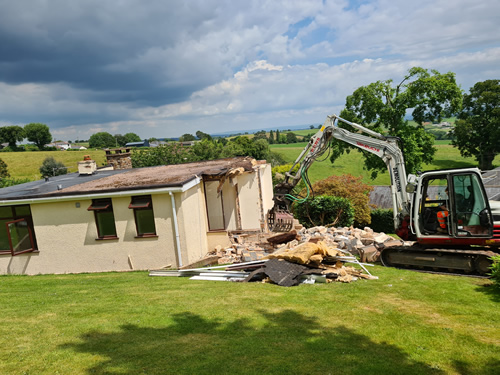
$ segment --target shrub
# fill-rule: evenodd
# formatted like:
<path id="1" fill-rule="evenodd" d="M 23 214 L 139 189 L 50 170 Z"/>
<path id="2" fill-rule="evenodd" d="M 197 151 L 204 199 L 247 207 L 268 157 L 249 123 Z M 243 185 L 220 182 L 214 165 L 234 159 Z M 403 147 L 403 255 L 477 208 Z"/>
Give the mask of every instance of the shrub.
<path id="1" fill-rule="evenodd" d="M 369 203 L 369 195 L 373 188 L 373 187 L 363 183 L 361 176 L 357 177 L 347 174 L 348 175 L 336 176 L 331 176 L 323 180 L 317 182 L 312 185 L 314 194 L 321 195 L 326 195 L 345 198 L 349 200 L 352 204 L 354 209 L 354 225 L 360 227 L 361 227 L 371 224 L 371 218 L 370 213 L 371 209 Z M 301 195 L 305 195 L 304 191 Z"/>
<path id="2" fill-rule="evenodd" d="M 304 203 L 295 203 L 293 206 L 294 215 L 298 219 L 300 223 L 306 227 L 321 226 L 352 226 L 354 219 L 354 210 L 350 201 L 345 198 L 324 195 L 312 198 L 308 198 Z"/>
<path id="3" fill-rule="evenodd" d="M 280 165 L 272 167 L 271 174 L 272 172 L 272 177 L 273 185 L 275 185 L 284 181 L 285 177 L 285 173 L 289 171 L 292 166 L 292 164 L 287 164 L 283 165 Z M 299 166 L 297 164 L 293 170 L 294 173 L 298 170 Z"/>
<path id="4" fill-rule="evenodd" d="M 133 168 L 137 168 L 162 165 L 178 164 L 193 161 L 193 156 L 190 147 L 184 147 L 179 143 L 174 143 L 149 149 L 134 149 L 132 152 L 131 157 Z"/>
<path id="5" fill-rule="evenodd" d="M 500 256 L 497 255 L 490 258 L 494 261 L 493 262 L 492 266 L 490 267 L 491 273 L 489 274 L 492 280 L 497 288 L 500 288 Z"/>
<path id="6" fill-rule="evenodd" d="M 42 177 L 49 176 L 47 177 L 60 175 L 67 174 L 67 169 L 64 165 L 64 163 L 57 161 L 52 157 L 47 157 L 43 162 L 39 170 Z"/>
<path id="7" fill-rule="evenodd" d="M 0 178 L 6 178 L 10 177 L 10 175 L 8 171 L 8 167 L 6 163 L 1 159 L 0 160 Z"/>
<path id="8" fill-rule="evenodd" d="M 13 179 L 5 178 L 0 178 L 0 188 L 2 188 L 26 183 L 31 182 L 31 179 L 29 178 L 11 178 Z"/>
<path id="9" fill-rule="evenodd" d="M 371 227 L 375 232 L 394 233 L 393 209 L 375 209 L 371 211 Z"/>

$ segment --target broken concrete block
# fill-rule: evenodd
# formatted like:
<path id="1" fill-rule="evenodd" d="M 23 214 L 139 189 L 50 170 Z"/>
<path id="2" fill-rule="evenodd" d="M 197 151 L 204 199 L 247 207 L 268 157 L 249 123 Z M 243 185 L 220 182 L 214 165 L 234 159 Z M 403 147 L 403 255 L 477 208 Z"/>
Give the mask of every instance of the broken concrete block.
<path id="1" fill-rule="evenodd" d="M 381 247 L 382 248 L 396 246 L 401 246 L 405 243 L 403 241 L 399 240 L 388 240 L 390 241 L 385 241 Z"/>
<path id="2" fill-rule="evenodd" d="M 374 237 L 374 242 L 379 243 L 383 243 L 391 239 L 391 237 L 382 232 L 380 233 Z"/>
<path id="3" fill-rule="evenodd" d="M 364 246 L 371 245 L 375 242 L 373 238 L 365 237 L 363 238 L 361 238 L 361 242 Z"/>
<path id="4" fill-rule="evenodd" d="M 380 254 L 380 252 L 376 246 L 372 245 L 371 246 L 367 246 L 359 249 L 360 256 L 361 260 L 361 262 L 371 262 L 369 263 L 377 262 L 379 258 Z"/>
<path id="5" fill-rule="evenodd" d="M 288 242 L 293 240 L 296 239 L 297 234 L 297 230 L 293 230 L 286 233 L 281 234 L 270 237 L 266 241 L 275 245 Z"/>

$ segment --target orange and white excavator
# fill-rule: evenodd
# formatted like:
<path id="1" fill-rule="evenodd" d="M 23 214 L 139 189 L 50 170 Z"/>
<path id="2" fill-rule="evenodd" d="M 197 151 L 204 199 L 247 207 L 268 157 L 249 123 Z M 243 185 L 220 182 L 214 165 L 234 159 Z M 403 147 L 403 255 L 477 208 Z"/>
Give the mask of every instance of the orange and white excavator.
<path id="1" fill-rule="evenodd" d="M 291 194 L 293 188 L 302 180 L 310 187 L 307 172 L 312 163 L 327 151 L 333 138 L 343 141 L 379 156 L 386 163 L 391 179 L 391 193 L 393 205 L 393 216 L 395 233 L 404 241 L 415 241 L 412 246 L 389 247 L 382 250 L 380 259 L 383 265 L 388 266 L 415 268 L 432 271 L 486 275 L 492 262 L 490 257 L 496 254 L 500 245 L 500 202 L 488 201 L 482 179 L 480 170 L 476 168 L 452 169 L 429 171 L 415 175 L 406 173 L 401 138 L 386 136 L 344 119 L 336 115 L 330 115 L 316 134 L 311 139 L 285 176 L 285 180 L 274 187 L 274 205 L 267 215 L 268 226 L 271 231 L 282 232 L 292 230 L 293 216 L 290 212 L 292 203 L 298 199 Z M 340 121 L 360 131 L 351 132 L 338 126 Z"/>

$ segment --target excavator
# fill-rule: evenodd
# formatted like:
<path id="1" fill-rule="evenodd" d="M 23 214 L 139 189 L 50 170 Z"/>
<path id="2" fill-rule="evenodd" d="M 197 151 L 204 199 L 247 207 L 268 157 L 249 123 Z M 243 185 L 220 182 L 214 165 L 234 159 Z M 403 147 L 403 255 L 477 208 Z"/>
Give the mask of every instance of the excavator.
<path id="1" fill-rule="evenodd" d="M 330 141 L 334 138 L 376 155 L 382 159 L 386 165 L 391 178 L 391 188 L 394 228 L 396 234 L 404 241 L 411 241 L 412 245 L 405 245 L 383 248 L 379 257 L 383 266 L 415 269 L 431 272 L 486 276 L 492 263 L 491 257 L 499 254 L 500 240 L 500 202 L 488 201 L 480 170 L 476 168 L 444 169 L 411 174 L 406 173 L 402 139 L 396 137 L 383 135 L 363 126 L 344 119 L 334 114 L 329 116 L 315 135 L 311 137 L 308 143 L 285 175 L 284 181 L 274 186 L 274 206 L 267 212 L 267 222 L 269 230 L 275 232 L 286 232 L 291 230 L 293 225 L 292 204 L 296 201 L 301 202 L 305 200 L 292 195 L 292 191 L 301 180 L 305 182 L 308 193 L 312 189 L 307 174 L 309 167 L 330 148 Z M 349 125 L 356 130 L 352 132 L 339 126 L 339 122 Z"/>

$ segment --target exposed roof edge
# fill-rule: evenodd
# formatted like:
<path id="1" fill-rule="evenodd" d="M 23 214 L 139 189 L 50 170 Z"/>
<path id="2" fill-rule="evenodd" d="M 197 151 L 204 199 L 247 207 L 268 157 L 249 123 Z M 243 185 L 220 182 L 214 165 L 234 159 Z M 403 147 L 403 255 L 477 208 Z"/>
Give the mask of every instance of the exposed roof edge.
<path id="1" fill-rule="evenodd" d="M 65 195 L 50 196 L 35 198 L 30 198 L 7 200 L 0 200 L 0 206 L 31 203 L 32 204 L 56 202 L 71 201 L 79 199 L 93 199 L 114 197 L 127 196 L 144 195 L 148 194 L 152 195 L 166 193 L 182 193 L 198 185 L 201 181 L 200 177 L 196 176 L 182 185 L 178 186 L 162 187 L 153 187 L 137 189 L 125 189 L 118 191 L 104 191 L 97 193 L 89 193 Z"/>

